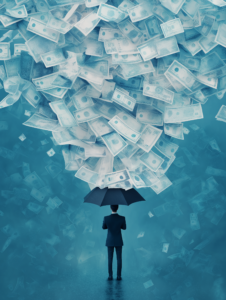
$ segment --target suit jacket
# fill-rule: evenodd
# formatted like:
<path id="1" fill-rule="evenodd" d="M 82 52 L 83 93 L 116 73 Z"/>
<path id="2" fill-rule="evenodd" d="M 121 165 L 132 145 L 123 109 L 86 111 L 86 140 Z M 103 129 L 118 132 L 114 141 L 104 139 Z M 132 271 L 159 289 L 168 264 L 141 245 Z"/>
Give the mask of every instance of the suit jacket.
<path id="1" fill-rule="evenodd" d="M 122 238 L 121 229 L 125 230 L 126 228 L 126 221 L 124 216 L 121 216 L 116 213 L 104 217 L 102 229 L 108 229 L 108 232 L 105 246 L 123 246 L 123 242 Z"/>

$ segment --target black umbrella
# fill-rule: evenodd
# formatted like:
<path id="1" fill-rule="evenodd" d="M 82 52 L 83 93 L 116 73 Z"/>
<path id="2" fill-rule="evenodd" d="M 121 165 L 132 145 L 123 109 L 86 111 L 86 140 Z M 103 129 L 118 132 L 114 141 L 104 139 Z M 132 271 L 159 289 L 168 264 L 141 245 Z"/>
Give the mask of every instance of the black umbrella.
<path id="1" fill-rule="evenodd" d="M 90 192 L 90 193 L 85 196 L 85 203 L 92 203 L 100 206 L 113 205 L 127 205 L 127 206 L 133 203 L 141 201 L 145 201 L 145 199 L 134 189 L 125 190 L 121 189 L 109 189 L 107 188 L 101 189 L 97 187 Z"/>

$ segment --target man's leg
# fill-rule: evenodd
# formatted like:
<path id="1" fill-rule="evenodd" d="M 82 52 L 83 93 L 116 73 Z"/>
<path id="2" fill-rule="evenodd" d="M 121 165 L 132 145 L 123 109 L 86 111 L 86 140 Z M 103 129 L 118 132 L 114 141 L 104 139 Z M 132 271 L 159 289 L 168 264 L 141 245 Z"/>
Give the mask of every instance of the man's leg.
<path id="1" fill-rule="evenodd" d="M 113 275 L 112 268 L 113 259 L 114 247 L 108 247 L 108 268 L 109 276 L 112 276 Z"/>
<path id="2" fill-rule="evenodd" d="M 117 277 L 121 277 L 122 263 L 122 246 L 118 246 L 117 248 L 116 246 L 117 261 Z"/>

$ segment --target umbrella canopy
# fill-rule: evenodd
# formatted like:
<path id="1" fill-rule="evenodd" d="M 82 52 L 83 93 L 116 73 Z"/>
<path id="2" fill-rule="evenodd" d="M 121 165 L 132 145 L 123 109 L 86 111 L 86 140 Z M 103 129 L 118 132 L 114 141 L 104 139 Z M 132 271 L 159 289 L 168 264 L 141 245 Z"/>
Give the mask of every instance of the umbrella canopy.
<path id="1" fill-rule="evenodd" d="M 127 205 L 127 206 L 133 203 L 141 201 L 145 201 L 145 199 L 134 189 L 125 190 L 121 189 L 109 189 L 107 188 L 101 189 L 97 187 L 90 192 L 90 193 L 85 196 L 85 203 L 90 203 L 95 204 L 100 206 L 113 205 Z"/>

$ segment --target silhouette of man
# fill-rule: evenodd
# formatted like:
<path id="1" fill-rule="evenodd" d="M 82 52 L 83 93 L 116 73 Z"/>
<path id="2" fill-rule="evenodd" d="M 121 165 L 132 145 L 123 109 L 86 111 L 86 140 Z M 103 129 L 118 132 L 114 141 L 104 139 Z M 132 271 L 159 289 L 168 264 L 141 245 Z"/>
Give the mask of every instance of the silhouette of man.
<path id="1" fill-rule="evenodd" d="M 112 280 L 113 278 L 112 265 L 113 260 L 114 248 L 116 249 L 117 261 L 117 280 L 121 280 L 122 260 L 122 250 L 123 242 L 122 238 L 121 229 L 125 230 L 126 228 L 126 221 L 124 216 L 120 216 L 117 212 L 118 208 L 118 205 L 111 205 L 112 214 L 104 217 L 102 229 L 108 229 L 108 233 L 106 241 L 106 245 L 108 248 L 108 269 L 109 275 L 108 280 Z"/>

